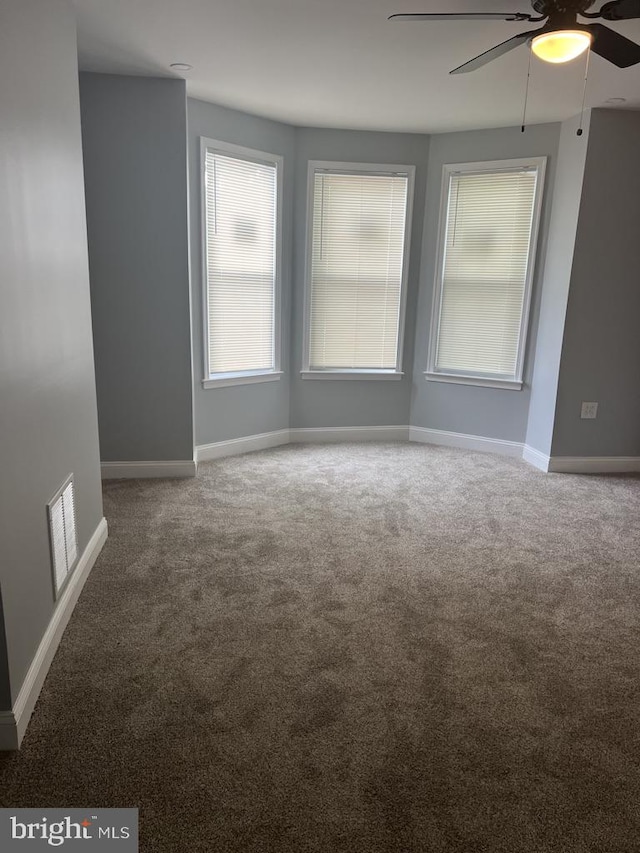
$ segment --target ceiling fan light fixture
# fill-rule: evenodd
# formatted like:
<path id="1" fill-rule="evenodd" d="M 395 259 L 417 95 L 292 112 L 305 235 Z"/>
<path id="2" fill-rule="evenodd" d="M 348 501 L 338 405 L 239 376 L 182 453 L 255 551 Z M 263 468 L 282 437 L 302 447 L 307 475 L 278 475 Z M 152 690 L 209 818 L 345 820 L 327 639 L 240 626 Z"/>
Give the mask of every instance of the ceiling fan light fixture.
<path id="1" fill-rule="evenodd" d="M 588 32 L 581 30 L 559 30 L 540 34 L 532 39 L 531 48 L 534 54 L 544 61 L 556 64 L 570 61 L 578 57 L 588 49 L 593 38 Z"/>

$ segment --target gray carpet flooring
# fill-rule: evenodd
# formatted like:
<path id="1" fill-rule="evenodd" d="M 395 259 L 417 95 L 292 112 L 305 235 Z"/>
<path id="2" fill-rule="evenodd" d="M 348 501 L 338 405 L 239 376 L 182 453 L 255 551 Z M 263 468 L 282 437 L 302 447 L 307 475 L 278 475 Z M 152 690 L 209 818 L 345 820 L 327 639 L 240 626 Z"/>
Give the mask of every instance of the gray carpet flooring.
<path id="1" fill-rule="evenodd" d="M 0 759 L 1 804 L 12 806 L 139 806 L 142 851 L 237 853 L 604 853 L 640 850 L 640 478 L 543 475 L 520 461 L 449 449 L 403 444 L 284 447 L 203 465 L 198 479 L 187 481 L 113 481 L 104 486 L 110 538 L 93 570 L 56 656 L 20 753 Z"/>

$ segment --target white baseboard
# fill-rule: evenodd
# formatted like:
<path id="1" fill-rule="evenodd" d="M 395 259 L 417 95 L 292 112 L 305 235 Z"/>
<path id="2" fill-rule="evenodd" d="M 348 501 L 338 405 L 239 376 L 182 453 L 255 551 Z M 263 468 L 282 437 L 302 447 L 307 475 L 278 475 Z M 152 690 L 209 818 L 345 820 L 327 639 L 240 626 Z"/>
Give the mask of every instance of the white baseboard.
<path id="1" fill-rule="evenodd" d="M 592 474 L 605 473 L 627 473 L 640 472 L 640 457 L 569 457 L 549 456 L 525 444 L 523 451 L 523 459 L 543 472 L 558 473 Z"/>
<path id="2" fill-rule="evenodd" d="M 275 431 L 202 445 L 196 447 L 196 456 L 197 462 L 208 461 L 228 456 L 237 455 L 249 452 L 271 448 L 290 443 L 289 428 Z"/>
<path id="3" fill-rule="evenodd" d="M 290 440 L 292 443 L 319 442 L 382 441 L 408 441 L 410 427 L 406 426 L 371 426 L 369 427 L 344 427 L 322 428 L 295 428 L 290 430 Z"/>
<path id="4" fill-rule="evenodd" d="M 195 477 L 197 472 L 196 460 L 167 460 L 165 461 L 146 461 L 102 462 L 101 467 L 102 479 L 119 479 L 158 478 L 182 478 Z"/>
<path id="5" fill-rule="evenodd" d="M 586 474 L 609 473 L 629 473 L 640 472 L 640 457 L 552 457 L 549 462 L 549 472 L 560 473 L 579 473 Z"/>
<path id="6" fill-rule="evenodd" d="M 401 440 L 408 441 L 409 426 L 382 426 L 378 427 L 347 427 L 303 429 L 286 429 L 203 445 L 196 447 L 196 460 L 202 462 L 293 443 L 312 442 L 365 441 L 376 440 L 380 441 Z"/>
<path id="7" fill-rule="evenodd" d="M 358 441 L 409 441 L 498 454 L 522 459 L 544 472 L 571 473 L 613 473 L 640 472 L 640 457 L 550 457 L 530 446 L 522 443 L 469 434 L 419 427 L 397 426 L 350 427 L 300 428 L 286 429 L 198 446 L 196 450 L 196 460 L 200 462 L 293 443 L 318 443 Z M 190 463 L 105 463 L 112 466 L 123 465 L 184 465 Z M 108 476 L 172 476 L 171 474 L 111 474 Z M 194 472 L 187 474 L 174 474 L 173 476 L 193 476 Z"/>
<path id="8" fill-rule="evenodd" d="M 108 536 L 108 529 L 106 519 L 102 518 L 80 558 L 60 598 L 56 603 L 52 617 L 37 650 L 11 711 L 0 712 L 0 750 L 17 750 L 20 745 L 51 664 L 80 594 L 94 564 Z"/>
<path id="9" fill-rule="evenodd" d="M 473 435 L 411 426 L 409 430 L 409 441 L 433 444 L 463 449 L 487 452 L 521 458 L 523 454 L 523 447 L 522 443 Z"/>
<path id="10" fill-rule="evenodd" d="M 533 466 L 546 473 L 550 470 L 550 457 L 537 450 L 529 445 L 525 445 L 522 452 L 522 456 L 524 460 Z"/>

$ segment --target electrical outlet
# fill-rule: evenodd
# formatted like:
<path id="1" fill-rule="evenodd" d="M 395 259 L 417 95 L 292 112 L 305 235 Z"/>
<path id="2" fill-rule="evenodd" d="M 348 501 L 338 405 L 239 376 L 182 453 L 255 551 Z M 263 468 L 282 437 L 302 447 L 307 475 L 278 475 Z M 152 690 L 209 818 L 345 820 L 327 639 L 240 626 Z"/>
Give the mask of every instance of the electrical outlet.
<path id="1" fill-rule="evenodd" d="M 598 402 L 582 402 L 581 415 L 581 419 L 595 419 L 597 416 L 598 406 Z"/>

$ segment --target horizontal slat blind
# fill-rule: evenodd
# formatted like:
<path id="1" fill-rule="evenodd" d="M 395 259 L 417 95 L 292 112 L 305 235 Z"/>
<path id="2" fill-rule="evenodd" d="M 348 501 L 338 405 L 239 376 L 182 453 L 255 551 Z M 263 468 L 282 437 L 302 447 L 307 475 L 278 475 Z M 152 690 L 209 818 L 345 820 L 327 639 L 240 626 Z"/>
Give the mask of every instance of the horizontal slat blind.
<path id="1" fill-rule="evenodd" d="M 451 174 L 449 186 L 436 370 L 515 378 L 524 305 L 538 171 L 534 168 L 520 169 L 490 173 Z"/>
<path id="2" fill-rule="evenodd" d="M 396 369 L 397 362 L 408 182 L 407 175 L 344 174 L 316 172 L 314 179 L 310 307 L 310 369 Z"/>
<path id="3" fill-rule="evenodd" d="M 274 312 L 276 273 L 276 257 L 277 165 L 241 159 L 208 148 L 205 158 L 206 242 L 209 346 L 209 375 L 249 371 L 274 369 Z"/>

